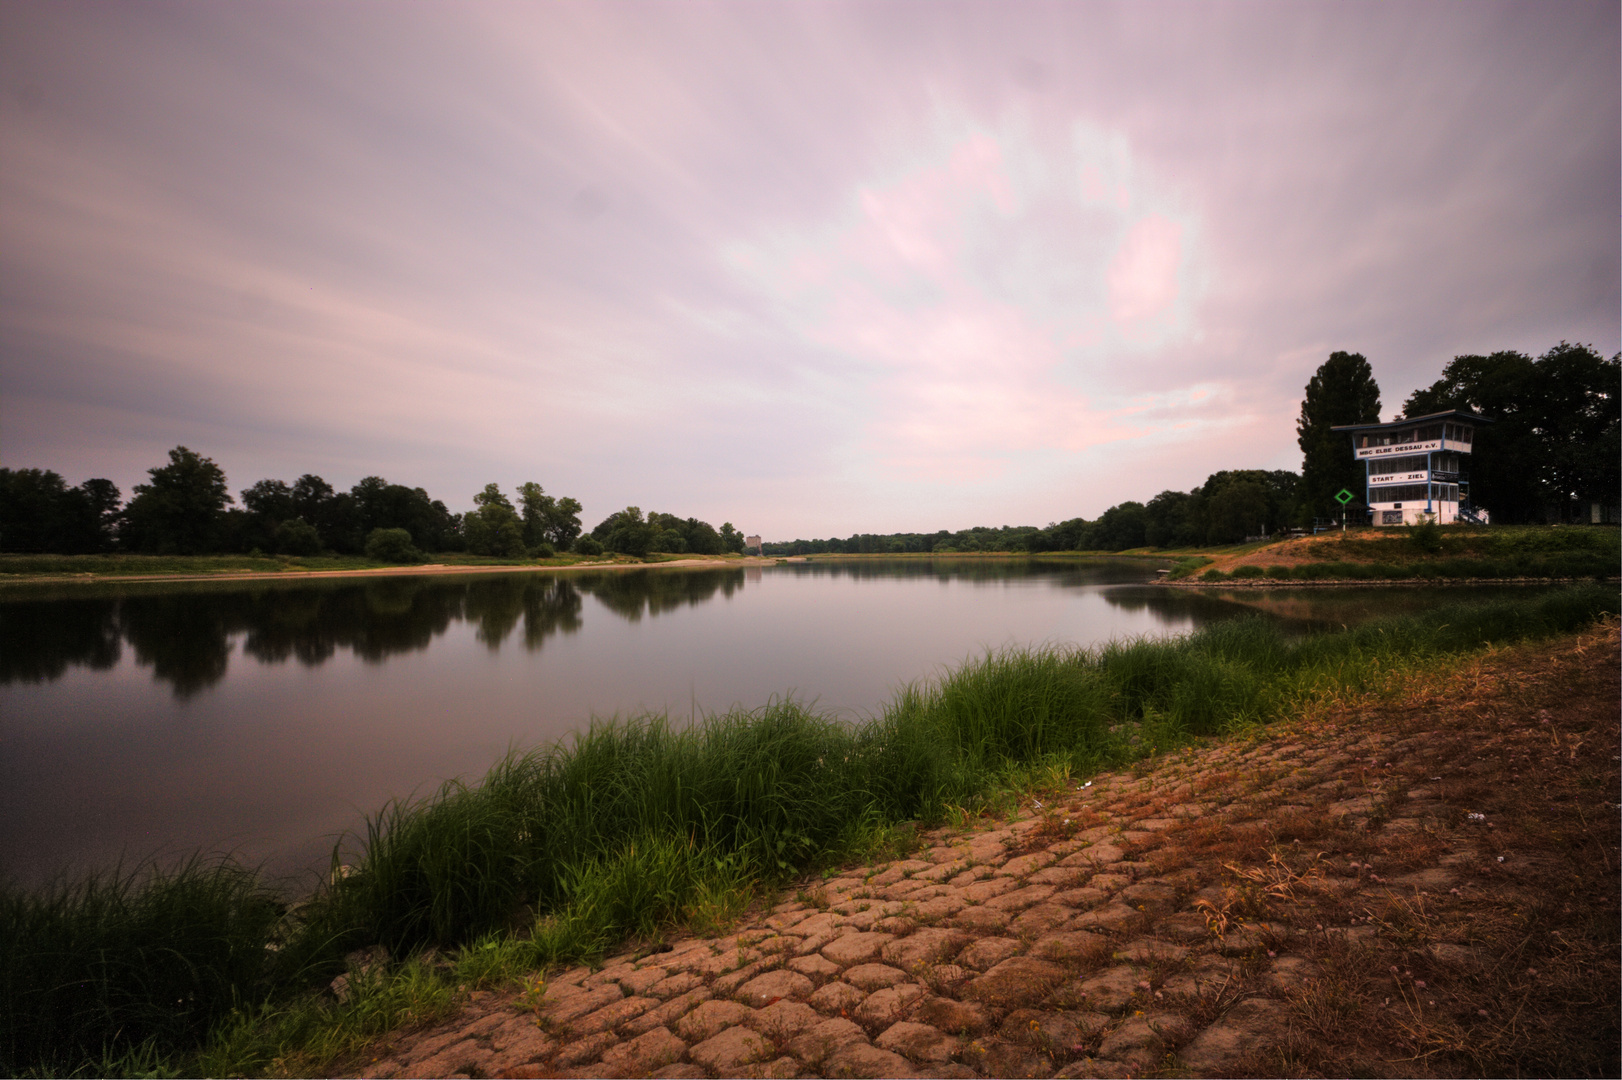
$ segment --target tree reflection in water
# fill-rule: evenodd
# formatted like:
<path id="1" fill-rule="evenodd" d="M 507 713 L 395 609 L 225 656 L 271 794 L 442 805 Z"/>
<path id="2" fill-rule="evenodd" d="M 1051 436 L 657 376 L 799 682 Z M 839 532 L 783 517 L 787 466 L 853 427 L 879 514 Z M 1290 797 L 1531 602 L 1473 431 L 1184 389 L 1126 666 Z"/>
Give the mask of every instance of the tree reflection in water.
<path id="1" fill-rule="evenodd" d="M 53 682 L 72 668 L 104 670 L 118 665 L 126 641 L 138 662 L 184 699 L 219 682 L 227 672 L 235 638 L 240 635 L 244 654 L 268 665 L 295 660 L 306 666 L 320 666 L 344 649 L 370 664 L 426 648 L 458 622 L 474 624 L 476 638 L 494 652 L 523 624 L 523 647 L 535 652 L 553 635 L 576 633 L 582 626 L 583 595 L 595 595 L 605 609 L 631 621 L 730 595 L 744 586 L 743 570 L 677 572 L 646 570 L 559 575 L 523 574 L 464 577 L 407 577 L 277 584 L 143 584 L 92 586 L 91 591 L 15 590 L 0 600 L 0 684 Z"/>

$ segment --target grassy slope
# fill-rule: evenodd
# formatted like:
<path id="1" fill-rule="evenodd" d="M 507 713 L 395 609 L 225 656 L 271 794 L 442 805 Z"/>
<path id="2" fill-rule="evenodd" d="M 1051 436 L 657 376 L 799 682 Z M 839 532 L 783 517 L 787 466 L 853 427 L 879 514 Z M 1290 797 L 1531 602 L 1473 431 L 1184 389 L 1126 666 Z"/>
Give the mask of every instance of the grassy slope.
<path id="1" fill-rule="evenodd" d="M 1303 579 L 1381 577 L 1495 578 L 1616 576 L 1622 556 L 1622 536 L 1616 528 L 1605 526 L 1448 526 L 1425 530 L 1405 528 L 1377 529 L 1369 528 L 1202 551 L 1204 562 L 1189 561 L 1174 577 L 1209 573 Z"/>

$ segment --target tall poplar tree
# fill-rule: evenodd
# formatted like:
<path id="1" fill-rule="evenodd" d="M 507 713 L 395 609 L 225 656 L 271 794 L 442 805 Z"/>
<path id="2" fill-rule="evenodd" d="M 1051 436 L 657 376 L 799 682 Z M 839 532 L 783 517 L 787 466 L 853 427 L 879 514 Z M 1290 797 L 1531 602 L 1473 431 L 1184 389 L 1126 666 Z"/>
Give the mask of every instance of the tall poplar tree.
<path id="1" fill-rule="evenodd" d="M 1346 432 L 1332 432 L 1332 426 L 1379 422 L 1380 392 L 1368 362 L 1361 354 L 1336 351 L 1320 366 L 1306 386 L 1297 427 L 1299 445 L 1304 455 L 1300 489 L 1303 506 L 1315 517 L 1336 517 L 1342 508 L 1335 496 L 1343 488 L 1353 491 L 1361 502 L 1365 487 L 1364 469 L 1356 462 L 1351 439 Z"/>

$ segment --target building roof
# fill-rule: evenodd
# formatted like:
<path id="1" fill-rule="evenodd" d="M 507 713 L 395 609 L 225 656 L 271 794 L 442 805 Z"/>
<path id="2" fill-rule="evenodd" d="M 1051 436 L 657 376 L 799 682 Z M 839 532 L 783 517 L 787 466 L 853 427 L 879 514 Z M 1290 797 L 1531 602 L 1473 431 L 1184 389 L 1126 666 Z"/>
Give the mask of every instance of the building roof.
<path id="1" fill-rule="evenodd" d="M 1390 422 L 1332 426 L 1330 430 L 1352 432 L 1396 429 L 1419 425 L 1423 423 L 1457 419 L 1474 423 L 1491 424 L 1495 420 L 1464 410 L 1453 409 L 1421 416 L 1401 419 Z"/>

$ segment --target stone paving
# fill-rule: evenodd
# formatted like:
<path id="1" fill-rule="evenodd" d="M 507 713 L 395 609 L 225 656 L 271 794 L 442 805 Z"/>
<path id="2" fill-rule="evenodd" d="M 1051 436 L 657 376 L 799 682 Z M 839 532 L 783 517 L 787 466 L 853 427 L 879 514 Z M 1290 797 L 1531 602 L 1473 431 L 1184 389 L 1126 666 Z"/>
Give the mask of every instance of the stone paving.
<path id="1" fill-rule="evenodd" d="M 724 938 L 675 937 L 662 951 L 641 950 L 551 975 L 535 1008 L 515 993 L 476 993 L 458 1017 L 397 1038 L 360 1072 L 366 1077 L 1032 1076 L 1242 1075 L 1276 1070 L 1301 1003 L 1335 949 L 1419 967 L 1412 942 L 1395 942 L 1393 924 L 1371 914 L 1395 902 L 1462 901 L 1479 890 L 1538 889 L 1538 864 L 1500 858 L 1471 808 L 1450 804 L 1441 772 L 1463 776 L 1483 764 L 1476 744 L 1443 765 L 1432 710 L 1417 708 L 1399 724 L 1354 714 L 1266 739 L 1209 744 L 1024 801 L 1015 817 L 923 832 L 910 856 L 796 886 Z M 1482 961 L 1464 938 L 1425 945 L 1439 969 L 1463 970 Z"/>
<path id="2" fill-rule="evenodd" d="M 1182 866 L 1166 856 L 1190 830 L 1265 828 L 1280 817 L 1322 815 L 1347 828 L 1367 827 L 1378 805 L 1382 763 L 1406 752 L 1402 741 L 1371 735 L 1342 746 L 1265 742 L 1194 751 L 1171 758 L 1147 773 L 1106 775 L 996 827 L 973 831 L 935 830 L 911 858 L 859 868 L 804 887 L 725 938 L 677 940 L 657 955 L 627 954 L 552 975 L 539 1011 L 524 1009 L 514 994 L 479 994 L 455 1021 L 401 1041 L 361 1075 L 369 1077 L 710 1076 L 1129 1076 L 1173 1062 L 1185 1073 L 1225 1072 L 1283 1030 L 1284 992 L 1312 974 L 1313 963 L 1292 947 L 1304 934 L 1339 935 L 1376 945 L 1372 926 L 1293 926 L 1235 916 L 1244 894 L 1218 866 Z M 1356 863 L 1321 868 L 1317 886 L 1343 892 L 1409 885 L 1446 891 L 1478 851 L 1463 841 L 1434 851 L 1434 862 L 1387 881 Z M 1450 814 L 1412 788 L 1395 811 L 1380 810 L 1379 829 L 1432 829 Z"/>

